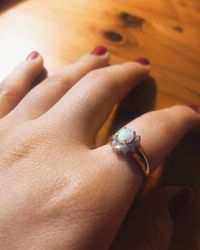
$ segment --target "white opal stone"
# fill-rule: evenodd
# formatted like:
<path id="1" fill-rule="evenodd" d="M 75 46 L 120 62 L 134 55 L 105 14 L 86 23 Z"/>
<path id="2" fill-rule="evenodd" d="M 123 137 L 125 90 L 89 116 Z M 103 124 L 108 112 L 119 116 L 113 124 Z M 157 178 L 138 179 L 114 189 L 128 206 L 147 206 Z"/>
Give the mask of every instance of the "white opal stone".
<path id="1" fill-rule="evenodd" d="M 135 135 L 133 131 L 128 128 L 125 127 L 121 129 L 118 132 L 117 141 L 122 144 L 129 143 L 134 139 Z"/>

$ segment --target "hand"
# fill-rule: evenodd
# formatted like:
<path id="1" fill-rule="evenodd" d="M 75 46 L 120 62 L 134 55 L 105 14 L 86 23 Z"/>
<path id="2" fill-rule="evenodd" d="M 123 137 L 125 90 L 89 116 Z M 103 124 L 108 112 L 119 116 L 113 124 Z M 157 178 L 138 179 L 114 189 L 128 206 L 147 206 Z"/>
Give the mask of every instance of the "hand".
<path id="1" fill-rule="evenodd" d="M 104 48 L 97 48 L 92 53 L 85 56 L 56 75 L 48 78 L 33 88 L 33 84 L 43 71 L 43 59 L 38 53 L 34 52 L 12 72 L 1 85 L 0 96 L 0 205 L 0 249 L 57 249 L 109 249 L 129 209 L 143 182 L 143 176 L 135 161 L 131 158 L 119 156 L 113 152 L 109 144 L 96 148 L 94 141 L 97 133 L 104 123 L 114 105 L 118 102 L 133 88 L 148 76 L 150 66 L 132 62 L 107 67 L 109 54 Z M 142 136 L 141 145 L 149 159 L 152 170 L 159 165 L 187 131 L 200 123 L 200 116 L 190 108 L 185 106 L 176 106 L 171 108 L 147 113 L 126 125 Z M 168 226 L 172 228 L 172 220 Z M 182 191 L 177 189 L 173 193 Z M 145 229 L 145 224 L 140 230 Z"/>

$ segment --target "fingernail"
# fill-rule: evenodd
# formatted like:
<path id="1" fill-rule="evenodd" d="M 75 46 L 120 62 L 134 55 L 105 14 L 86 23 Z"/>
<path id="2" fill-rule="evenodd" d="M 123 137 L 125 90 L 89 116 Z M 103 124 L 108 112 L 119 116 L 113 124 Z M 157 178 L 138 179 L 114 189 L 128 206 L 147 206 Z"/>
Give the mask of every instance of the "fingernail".
<path id="1" fill-rule="evenodd" d="M 91 54 L 96 55 L 100 55 L 100 56 L 105 54 L 108 50 L 106 47 L 102 46 L 99 46 L 95 48 L 91 53 Z"/>
<path id="2" fill-rule="evenodd" d="M 188 188 L 184 188 L 182 191 L 170 199 L 168 207 L 170 216 L 175 225 L 179 223 L 186 213 L 191 206 L 193 199 L 194 193 L 192 189 Z"/>
<path id="3" fill-rule="evenodd" d="M 150 61 L 146 58 L 139 58 L 135 60 L 134 61 L 136 62 L 143 65 L 149 65 L 150 63 Z"/>
<path id="4" fill-rule="evenodd" d="M 31 52 L 26 58 L 26 60 L 32 60 L 38 57 L 39 56 L 39 52 L 35 51 Z"/>
<path id="5" fill-rule="evenodd" d="M 188 107 L 189 107 L 195 111 L 195 112 L 200 113 L 200 105 L 194 104 L 189 104 Z"/>

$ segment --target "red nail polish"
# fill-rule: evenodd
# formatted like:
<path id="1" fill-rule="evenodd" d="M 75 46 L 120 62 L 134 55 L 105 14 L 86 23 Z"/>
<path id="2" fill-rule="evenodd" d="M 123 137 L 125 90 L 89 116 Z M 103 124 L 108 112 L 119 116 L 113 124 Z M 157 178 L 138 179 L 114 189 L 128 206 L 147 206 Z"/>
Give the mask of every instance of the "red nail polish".
<path id="1" fill-rule="evenodd" d="M 150 61 L 146 58 L 139 58 L 135 60 L 134 61 L 136 62 L 143 65 L 149 65 L 150 63 Z"/>
<path id="2" fill-rule="evenodd" d="M 38 57 L 39 56 L 39 52 L 35 51 L 31 52 L 27 57 L 26 60 L 32 60 Z"/>
<path id="3" fill-rule="evenodd" d="M 100 55 L 100 56 L 105 54 L 108 50 L 106 47 L 102 46 L 99 46 L 95 48 L 91 53 L 91 54 L 96 55 Z"/>
<path id="4" fill-rule="evenodd" d="M 193 199 L 194 193 L 192 189 L 188 188 L 184 188 L 182 191 L 173 197 L 172 198 L 169 203 L 168 207 L 171 218 L 175 225 L 179 223 L 182 218 L 183 218 L 187 211 L 191 206 Z"/>
<path id="5" fill-rule="evenodd" d="M 195 111 L 195 112 L 200 113 L 200 105 L 193 104 L 189 104 L 188 107 L 189 107 Z"/>

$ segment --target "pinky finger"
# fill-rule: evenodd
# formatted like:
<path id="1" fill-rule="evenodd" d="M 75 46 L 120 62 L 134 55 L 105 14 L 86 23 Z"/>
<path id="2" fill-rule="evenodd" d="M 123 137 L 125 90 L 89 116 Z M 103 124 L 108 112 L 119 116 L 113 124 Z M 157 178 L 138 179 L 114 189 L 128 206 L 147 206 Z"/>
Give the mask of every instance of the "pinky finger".
<path id="1" fill-rule="evenodd" d="M 144 151 L 147 158 L 150 164 L 151 170 L 153 170 L 163 162 L 166 158 L 170 152 L 179 142 L 186 133 L 194 127 L 200 125 L 200 112 L 194 111 L 190 107 L 179 105 L 160 110 L 147 113 L 130 122 L 125 126 L 136 132 L 141 136 L 141 146 Z M 126 161 L 120 161 L 116 154 L 112 152 L 110 144 L 107 144 L 103 146 L 96 149 L 100 155 L 100 151 L 105 154 L 108 152 L 108 159 L 113 162 L 117 165 L 122 166 L 123 169 L 125 164 L 127 166 Z M 137 168 L 134 168 L 135 175 L 139 177 Z M 113 155 L 113 157 L 109 157 L 109 155 Z"/>
<path id="2" fill-rule="evenodd" d="M 181 105 L 177 105 L 172 107 L 161 110 L 150 112 L 140 117 L 133 121 L 128 124 L 132 129 L 136 131 L 141 135 L 142 139 L 141 144 L 148 157 L 150 164 L 153 169 L 163 162 L 170 152 L 179 142 L 186 133 L 194 127 L 200 125 L 200 113 L 196 112 L 189 107 Z"/>
<path id="3" fill-rule="evenodd" d="M 154 170 L 158 165 L 164 161 L 170 152 L 178 143 L 185 134 L 194 127 L 200 125 L 200 112 L 199 114 L 186 106 L 179 105 L 169 108 L 147 113 L 139 117 L 125 126 L 135 131 L 141 136 L 141 146 L 150 164 L 151 170 Z M 98 161 L 102 162 L 102 166 L 101 171 L 104 171 L 104 175 L 109 177 L 101 181 L 102 186 L 107 187 L 105 196 L 109 202 L 107 215 L 112 218 L 112 222 L 120 226 L 140 189 L 144 179 L 141 171 L 139 167 L 132 157 L 117 155 L 112 149 L 110 143 L 106 144 L 93 150 L 94 155 L 94 159 L 101 159 Z M 113 235 L 116 235 L 118 228 L 115 232 L 113 228 Z M 101 206 L 103 203 L 101 200 Z"/>

